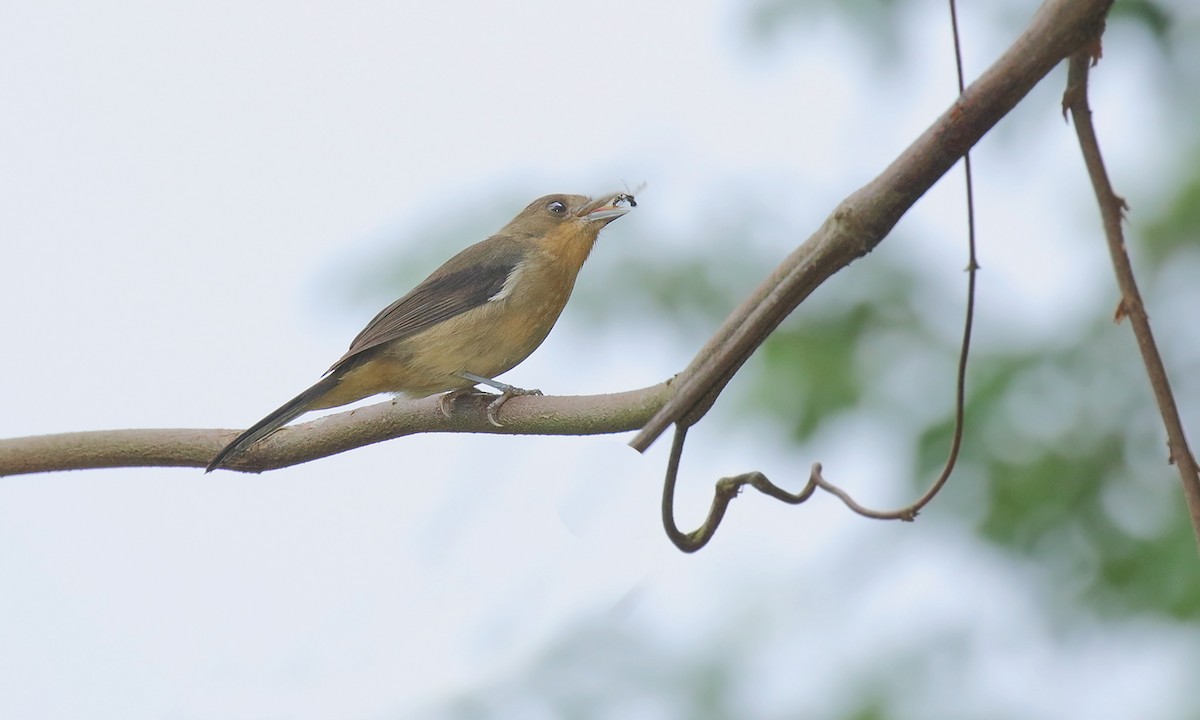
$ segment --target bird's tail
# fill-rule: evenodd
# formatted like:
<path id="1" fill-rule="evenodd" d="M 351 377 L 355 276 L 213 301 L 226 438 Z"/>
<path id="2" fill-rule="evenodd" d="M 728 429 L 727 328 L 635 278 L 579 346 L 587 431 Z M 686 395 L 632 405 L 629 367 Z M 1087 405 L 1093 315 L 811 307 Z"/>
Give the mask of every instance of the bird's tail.
<path id="1" fill-rule="evenodd" d="M 335 373 L 327 376 L 258 422 L 242 433 L 220 451 L 208 465 L 205 471 L 207 473 L 219 468 L 228 459 L 244 450 L 310 409 L 317 400 L 336 386 L 340 379 L 340 374 Z"/>

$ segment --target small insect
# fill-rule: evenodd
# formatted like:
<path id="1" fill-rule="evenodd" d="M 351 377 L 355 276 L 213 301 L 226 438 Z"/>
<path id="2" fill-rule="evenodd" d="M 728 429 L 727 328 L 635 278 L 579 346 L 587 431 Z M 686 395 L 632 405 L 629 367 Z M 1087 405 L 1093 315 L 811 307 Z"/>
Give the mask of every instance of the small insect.
<path id="1" fill-rule="evenodd" d="M 631 208 L 637 207 L 637 203 L 635 197 L 636 194 L 641 192 L 647 185 L 643 182 L 631 191 L 626 183 L 626 191 L 618 195 L 615 202 L 628 202 Z"/>

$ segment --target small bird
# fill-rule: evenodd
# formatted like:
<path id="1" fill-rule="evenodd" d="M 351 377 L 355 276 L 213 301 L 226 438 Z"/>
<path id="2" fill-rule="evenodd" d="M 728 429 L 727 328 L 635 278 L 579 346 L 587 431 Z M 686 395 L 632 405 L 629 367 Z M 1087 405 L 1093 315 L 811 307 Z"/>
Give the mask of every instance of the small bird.
<path id="1" fill-rule="evenodd" d="M 487 408 L 488 419 L 499 427 L 496 413 L 504 402 L 516 395 L 542 394 L 537 390 L 523 390 L 493 379 L 526 359 L 547 337 L 571 294 L 578 273 L 593 247 L 602 228 L 637 205 L 633 195 L 624 191 L 593 198 L 578 195 L 550 194 L 531 203 L 498 233 L 458 253 L 408 293 L 375 316 L 321 380 L 243 432 L 219 452 L 207 466 L 206 473 L 222 466 L 227 460 L 307 411 L 341 406 L 379 393 L 396 393 L 418 398 L 446 391 L 440 402 L 441 411 L 449 417 L 455 399 L 482 384 L 502 392 Z"/>

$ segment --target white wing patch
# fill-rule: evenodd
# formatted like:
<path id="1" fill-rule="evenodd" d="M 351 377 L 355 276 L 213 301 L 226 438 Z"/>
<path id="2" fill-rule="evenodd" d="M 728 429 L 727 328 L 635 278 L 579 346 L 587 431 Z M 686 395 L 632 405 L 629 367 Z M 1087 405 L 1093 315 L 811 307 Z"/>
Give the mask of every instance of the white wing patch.
<path id="1" fill-rule="evenodd" d="M 489 298 L 487 302 L 497 302 L 506 299 L 511 295 L 520 279 L 525 269 L 525 261 L 517 263 L 509 272 L 500 290 Z"/>

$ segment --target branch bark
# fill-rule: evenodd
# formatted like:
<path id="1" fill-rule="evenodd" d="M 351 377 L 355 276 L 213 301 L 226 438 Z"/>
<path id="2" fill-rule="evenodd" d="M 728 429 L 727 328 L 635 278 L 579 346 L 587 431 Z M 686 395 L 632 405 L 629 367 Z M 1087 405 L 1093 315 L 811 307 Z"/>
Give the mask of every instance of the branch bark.
<path id="1" fill-rule="evenodd" d="M 501 418 L 505 426 L 496 428 L 487 418 L 486 407 L 495 395 L 463 396 L 457 401 L 451 418 L 441 413 L 438 396 L 416 400 L 391 400 L 283 428 L 230 461 L 227 469 L 256 473 L 294 465 L 395 438 L 420 432 L 456 432 L 506 434 L 584 435 L 623 432 L 638 429 L 663 403 L 671 391 L 670 381 L 653 386 L 621 393 L 587 396 L 525 396 L 512 398 L 504 406 Z M 0 440 L 0 476 L 74 469 L 122 467 L 205 467 L 215 454 L 240 431 L 216 429 L 132 429 L 57 434 Z"/>

